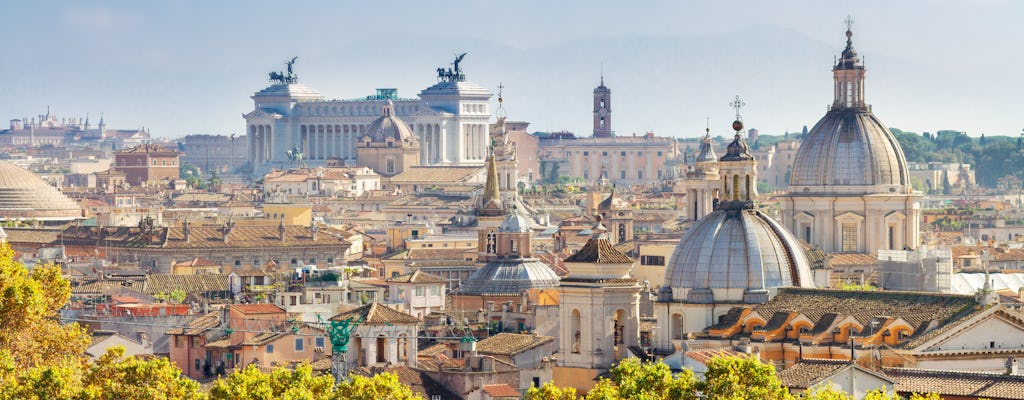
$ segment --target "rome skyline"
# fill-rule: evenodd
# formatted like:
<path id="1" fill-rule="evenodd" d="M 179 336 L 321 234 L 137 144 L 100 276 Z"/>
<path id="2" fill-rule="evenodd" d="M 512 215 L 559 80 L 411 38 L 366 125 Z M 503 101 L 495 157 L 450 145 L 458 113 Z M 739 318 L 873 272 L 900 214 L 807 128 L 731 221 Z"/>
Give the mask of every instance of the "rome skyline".
<path id="1" fill-rule="evenodd" d="M 590 135 L 591 91 L 603 72 L 615 99 L 613 128 L 622 137 L 650 130 L 665 136 L 698 137 L 709 115 L 714 134 L 726 136 L 731 115 L 726 103 L 738 93 L 750 104 L 743 112 L 748 126 L 770 134 L 796 132 L 820 119 L 831 99 L 831 60 L 844 46 L 842 19 L 849 13 L 855 19 L 854 44 L 868 65 L 866 99 L 889 126 L 911 131 L 965 130 L 972 135 L 1016 135 L 1023 124 L 1015 119 L 1015 94 L 1024 86 L 1011 70 L 1024 57 L 1012 50 L 1024 37 L 1012 24 L 1024 5 L 1002 1 L 969 2 L 847 2 L 833 5 L 788 1 L 765 6 L 751 1 L 734 6 L 665 2 L 641 8 L 610 2 L 547 5 L 542 3 L 452 2 L 443 5 L 407 3 L 389 11 L 390 22 L 364 17 L 380 12 L 371 4 L 318 3 L 284 7 L 281 3 L 230 3 L 196 12 L 203 2 L 154 3 L 107 2 L 97 5 L 19 3 L 2 5 L 14 46 L 0 64 L 0 84 L 7 94 L 0 102 L 0 111 L 9 119 L 40 114 L 49 105 L 59 117 L 79 117 L 89 113 L 95 125 L 101 111 L 114 127 L 146 126 L 158 137 L 177 137 L 193 133 L 242 133 L 241 113 L 247 111 L 252 93 L 267 86 L 266 73 L 282 69 L 285 58 L 300 56 L 295 68 L 302 82 L 332 98 L 361 98 L 379 87 L 396 87 L 402 97 L 411 97 L 434 82 L 434 69 L 451 61 L 452 52 L 469 52 L 463 66 L 470 80 L 494 91 L 502 81 L 509 118 L 531 122 L 531 130 L 571 130 L 582 136 Z M 40 22 L 49 30 L 29 29 Z"/>

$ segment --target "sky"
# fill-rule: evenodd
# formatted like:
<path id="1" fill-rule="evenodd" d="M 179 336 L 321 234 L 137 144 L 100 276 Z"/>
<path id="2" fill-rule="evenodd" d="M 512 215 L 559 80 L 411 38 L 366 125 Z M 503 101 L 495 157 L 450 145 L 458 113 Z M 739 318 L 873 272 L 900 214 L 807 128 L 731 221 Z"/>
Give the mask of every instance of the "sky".
<path id="1" fill-rule="evenodd" d="M 917 132 L 953 129 L 976 135 L 1018 135 L 1024 126 L 1019 116 L 1024 77 L 1016 71 L 1024 61 L 1024 29 L 1019 28 L 1024 2 L 1004 0 L 727 1 L 461 1 L 166 1 L 94 1 L 2 2 L 3 55 L 0 59 L 0 115 L 11 119 L 44 114 L 48 105 L 58 117 L 88 117 L 95 124 L 101 112 L 111 128 L 147 127 L 157 137 L 243 132 L 242 114 L 252 110 L 251 94 L 267 86 L 267 72 L 284 69 L 283 61 L 296 55 L 300 82 L 320 91 L 326 98 L 358 98 L 380 87 L 398 88 L 401 97 L 411 97 L 436 82 L 435 68 L 448 64 L 456 52 L 470 53 L 462 64 L 469 80 L 497 92 L 498 83 L 504 84 L 505 110 L 510 119 L 530 121 L 532 130 L 569 130 L 586 136 L 591 131 L 592 93 L 602 74 L 612 91 L 612 126 L 619 136 L 650 131 L 663 136 L 697 137 L 709 123 L 713 133 L 726 135 L 734 114 L 728 103 L 738 94 L 748 103 L 742 111 L 746 125 L 772 135 L 814 125 L 831 102 L 831 62 L 845 44 L 843 19 L 852 15 L 855 47 L 867 63 L 866 97 L 876 114 L 891 127 Z"/>

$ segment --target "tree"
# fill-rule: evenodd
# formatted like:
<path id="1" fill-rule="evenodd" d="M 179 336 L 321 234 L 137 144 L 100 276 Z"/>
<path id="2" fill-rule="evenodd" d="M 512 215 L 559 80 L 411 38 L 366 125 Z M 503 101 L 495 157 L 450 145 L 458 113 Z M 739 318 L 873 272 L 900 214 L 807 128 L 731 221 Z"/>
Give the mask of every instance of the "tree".
<path id="1" fill-rule="evenodd" d="M 338 385 L 337 390 L 333 399 L 340 400 L 422 400 L 422 398 L 414 393 L 409 387 L 402 384 L 398 379 L 397 375 L 390 373 L 376 374 L 372 377 L 365 377 L 357 375 L 351 375 L 348 381 L 342 382 Z"/>
<path id="2" fill-rule="evenodd" d="M 716 357 L 708 361 L 707 366 L 708 370 L 704 375 L 705 380 L 697 385 L 698 390 L 707 398 L 723 400 L 758 399 L 793 399 L 787 389 L 782 386 L 775 373 L 774 367 L 761 362 L 757 358 L 744 356 Z"/>
<path id="3" fill-rule="evenodd" d="M 124 357 L 125 349 L 119 346 L 110 349 L 86 371 L 83 380 L 81 399 L 104 400 L 146 400 L 150 399 L 173 400 L 205 399 L 205 395 L 200 390 L 200 386 L 197 382 L 182 376 L 180 369 L 165 358 L 154 358 L 146 360 L 134 357 Z"/>
<path id="4" fill-rule="evenodd" d="M 293 370 L 288 370 L 284 368 L 277 368 L 269 372 L 263 372 L 255 365 L 251 365 L 224 378 L 218 379 L 210 390 L 210 400 L 236 400 L 293 399 L 322 400 L 330 399 L 333 394 L 333 378 L 329 376 L 313 376 L 311 367 L 307 364 L 301 364 Z"/>
<path id="5" fill-rule="evenodd" d="M 663 363 L 642 363 L 636 358 L 627 358 L 614 367 L 610 372 L 612 376 L 611 382 L 614 383 L 618 397 L 624 399 L 691 399 L 696 398 L 695 390 L 697 382 L 692 372 L 688 370 L 674 376 L 668 366 Z M 604 397 L 592 397 L 588 394 L 588 399 L 599 399 Z"/>
<path id="6" fill-rule="evenodd" d="M 38 366 L 4 378 L 0 387 L 0 399 L 65 399 L 88 400 L 177 400 L 206 399 L 198 383 L 182 376 L 180 370 L 166 359 L 156 358 L 145 360 L 133 357 L 124 357 L 124 347 L 114 347 L 93 364 L 85 367 L 74 361 L 64 360 L 60 365 Z"/>
<path id="7" fill-rule="evenodd" d="M 576 400 L 578 396 L 576 390 L 576 389 L 570 387 L 564 388 L 560 388 L 556 386 L 551 382 L 548 382 L 539 388 L 534 386 L 530 387 L 526 393 L 525 400 Z M 597 386 L 601 386 L 600 382 Z"/>
<path id="8" fill-rule="evenodd" d="M 803 396 L 800 398 L 807 400 L 853 400 L 850 395 L 840 390 L 837 390 L 833 385 L 822 385 L 810 390 Z"/>
<path id="9" fill-rule="evenodd" d="M 76 324 L 59 324 L 59 311 L 70 298 L 70 283 L 61 276 L 60 267 L 52 265 L 36 267 L 31 273 L 21 264 L 13 259 L 14 252 L 6 243 L 0 246 L 0 355 L 0 359 L 5 359 L 13 366 L 19 369 L 27 369 L 38 366 L 59 364 L 68 359 L 79 362 L 84 360 L 85 350 L 91 341 L 84 329 Z"/>

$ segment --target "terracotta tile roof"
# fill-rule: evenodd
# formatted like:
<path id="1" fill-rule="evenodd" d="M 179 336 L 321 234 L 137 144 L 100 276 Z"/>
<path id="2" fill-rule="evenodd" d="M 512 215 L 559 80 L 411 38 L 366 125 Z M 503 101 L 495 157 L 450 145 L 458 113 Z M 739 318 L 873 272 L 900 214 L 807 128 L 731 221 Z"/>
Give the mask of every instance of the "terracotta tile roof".
<path id="1" fill-rule="evenodd" d="M 484 169 L 482 166 L 478 167 L 473 166 L 467 167 L 435 166 L 413 166 L 392 177 L 390 183 L 408 183 L 431 182 L 464 182 L 477 175 L 482 174 Z"/>
<path id="2" fill-rule="evenodd" d="M 421 349 L 417 351 L 417 357 L 432 357 L 439 354 L 445 354 L 449 349 L 447 345 L 441 343 L 437 343 L 425 348 Z"/>
<path id="3" fill-rule="evenodd" d="M 1024 375 L 1008 375 L 996 373 L 895 368 L 883 368 L 882 372 L 896 382 L 896 391 L 902 393 L 937 393 L 941 396 L 959 396 L 995 399 L 1024 399 Z"/>
<path id="4" fill-rule="evenodd" d="M 147 294 L 166 293 L 179 289 L 183 290 L 187 293 L 192 294 L 200 294 L 214 292 L 228 292 L 228 275 L 220 274 L 206 274 L 184 275 L 162 274 L 150 274 L 146 276 L 142 289 L 142 291 Z"/>
<path id="5" fill-rule="evenodd" d="M 352 317 L 356 317 L 360 324 L 369 324 L 373 325 L 388 324 L 417 324 L 422 321 L 418 318 L 379 303 L 372 303 L 341 313 L 331 318 L 331 320 L 341 320 Z"/>
<path id="6" fill-rule="evenodd" d="M 242 345 L 261 346 L 275 341 L 282 337 L 286 336 L 286 334 L 282 332 L 269 332 L 261 332 L 249 338 L 249 339 L 242 343 Z"/>
<path id="7" fill-rule="evenodd" d="M 478 342 L 476 346 L 478 352 L 487 354 L 510 355 L 515 355 L 553 341 L 555 338 L 548 336 L 537 336 L 530 334 L 498 333 L 497 335 L 489 337 Z"/>
<path id="8" fill-rule="evenodd" d="M 231 308 L 243 314 L 270 314 L 285 313 L 286 311 L 277 305 L 266 303 L 260 303 L 256 304 L 236 304 L 231 306 Z"/>
<path id="9" fill-rule="evenodd" d="M 873 254 L 857 253 L 837 253 L 829 255 L 829 263 L 833 266 L 846 266 L 869 265 L 877 265 L 878 261 L 877 256 Z"/>
<path id="10" fill-rule="evenodd" d="M 416 248 L 408 250 L 404 259 L 413 260 L 464 260 L 468 257 L 474 257 L 476 253 L 476 248 Z"/>
<path id="11" fill-rule="evenodd" d="M 387 279 L 386 282 L 393 283 L 447 283 L 447 280 L 438 276 L 424 272 L 420 270 L 416 270 L 410 273 Z"/>
<path id="12" fill-rule="evenodd" d="M 755 308 L 756 313 L 766 317 L 773 316 L 779 310 L 793 310 L 805 316 L 815 323 L 828 313 L 836 313 L 855 317 L 860 323 L 868 323 L 871 318 L 882 315 L 902 318 L 914 327 L 921 327 L 933 320 L 941 326 L 964 317 L 975 304 L 972 296 L 916 292 L 878 291 L 852 291 L 821 289 L 787 288 L 780 290 L 778 294 L 768 302 Z"/>
<path id="13" fill-rule="evenodd" d="M 822 380 L 851 365 L 849 361 L 843 360 L 809 359 L 805 359 L 800 362 L 779 372 L 778 377 L 783 386 L 790 388 L 806 389 Z"/>
<path id="14" fill-rule="evenodd" d="M 21 243 L 44 244 L 54 243 L 58 238 L 61 230 L 37 229 L 4 228 L 9 243 Z"/>
<path id="15" fill-rule="evenodd" d="M 578 251 L 564 260 L 566 262 L 589 263 L 633 263 L 633 259 L 616 249 L 607 239 L 601 238 L 592 238 Z"/>
<path id="16" fill-rule="evenodd" d="M 341 232 L 330 228 L 321 227 L 315 241 L 309 227 L 294 225 L 285 226 L 285 237 L 282 241 L 278 226 L 262 225 L 232 227 L 226 244 L 220 226 L 196 225 L 191 227 L 190 240 L 185 242 L 183 227 L 157 227 L 150 231 L 144 231 L 137 227 L 102 227 L 70 226 L 60 233 L 59 239 L 67 244 L 100 245 L 112 247 L 186 249 L 251 248 L 264 248 L 310 246 L 348 246 L 341 236 Z"/>
<path id="17" fill-rule="evenodd" d="M 486 384 L 482 386 L 482 390 L 493 398 L 514 398 L 519 399 L 522 395 L 514 388 L 507 384 Z"/>
<path id="18" fill-rule="evenodd" d="M 220 312 L 215 311 L 206 314 L 194 319 L 188 323 L 186 327 L 168 330 L 167 333 L 171 335 L 198 335 L 203 334 L 210 330 L 220 326 L 221 322 L 220 317 Z"/>

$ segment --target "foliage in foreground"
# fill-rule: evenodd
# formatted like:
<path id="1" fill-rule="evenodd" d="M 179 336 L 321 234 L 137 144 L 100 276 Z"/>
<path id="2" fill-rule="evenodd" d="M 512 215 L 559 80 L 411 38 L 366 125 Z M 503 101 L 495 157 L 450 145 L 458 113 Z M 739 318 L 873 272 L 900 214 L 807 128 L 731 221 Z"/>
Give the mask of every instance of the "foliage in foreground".
<path id="1" fill-rule="evenodd" d="M 707 364 L 708 369 L 703 380 L 698 380 L 689 370 L 673 375 L 668 366 L 662 363 L 642 363 L 636 359 L 625 359 L 611 370 L 612 379 L 603 379 L 582 399 L 587 400 L 624 400 L 628 399 L 655 400 L 687 400 L 704 399 L 727 400 L 762 399 L 771 400 L 852 400 L 851 396 L 828 385 L 824 385 L 800 396 L 793 396 L 780 382 L 773 367 L 752 357 L 736 356 L 711 358 Z M 529 389 L 525 400 L 574 400 L 580 397 L 575 389 L 557 387 L 549 382 L 542 387 Z M 878 390 L 867 394 L 866 400 L 903 400 L 898 396 Z M 913 394 L 908 400 L 939 400 L 938 394 L 922 395 Z"/>

